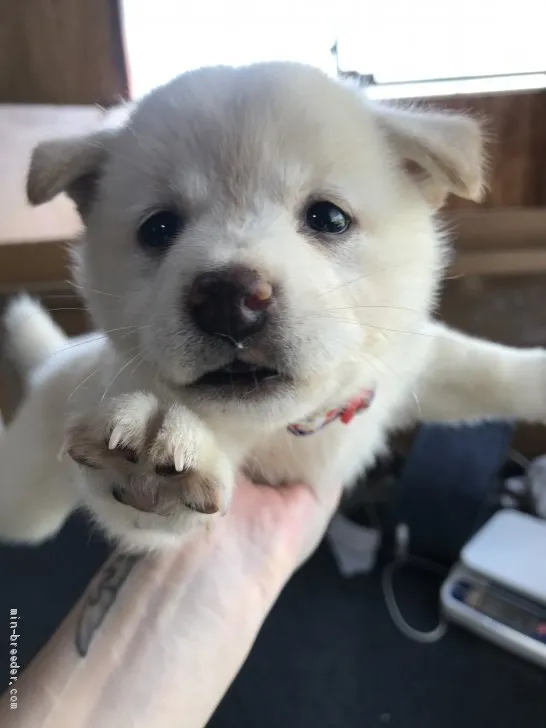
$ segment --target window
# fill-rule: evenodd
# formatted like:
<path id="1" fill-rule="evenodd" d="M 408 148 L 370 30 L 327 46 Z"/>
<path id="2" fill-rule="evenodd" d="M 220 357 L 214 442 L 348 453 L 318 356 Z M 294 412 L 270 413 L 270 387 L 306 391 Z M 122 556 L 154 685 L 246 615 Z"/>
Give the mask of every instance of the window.
<path id="1" fill-rule="evenodd" d="M 461 90 L 533 88 L 546 86 L 546 45 L 542 36 L 546 12 L 533 0 L 519 0 L 517 4 L 502 4 L 495 0 L 386 0 L 382 3 L 372 3 L 365 0 L 318 0 L 313 5 L 307 0 L 276 0 L 266 3 L 255 0 L 203 0 L 196 4 L 177 0 L 156 0 L 152 3 L 137 3 L 126 0 L 123 5 L 127 52 L 134 96 L 138 97 L 153 87 L 184 71 L 200 66 L 219 63 L 236 64 L 275 59 L 298 60 L 318 66 L 331 74 L 340 70 L 372 77 L 377 85 L 372 92 L 378 95 L 412 95 L 398 85 L 433 80 L 458 79 Z M 425 87 L 436 96 L 439 87 Z M 490 78 L 478 83 L 466 79 Z M 444 88 L 456 88 L 451 83 Z"/>
<path id="2" fill-rule="evenodd" d="M 310 5 L 308 0 L 276 0 L 270 4 L 255 0 L 235 0 L 227 3 L 222 0 L 201 0 L 197 3 L 183 2 L 176 0 L 156 0 L 152 3 L 136 3 L 126 0 L 123 4 L 124 28 L 126 39 L 126 53 L 133 95 L 138 98 L 152 88 L 185 71 L 204 65 L 225 64 L 237 65 L 257 61 L 288 59 L 309 63 L 335 74 L 335 59 L 330 50 L 336 41 L 336 22 L 332 22 L 331 5 L 320 0 L 314 5 Z M 341 0 L 340 5 L 347 4 L 347 0 Z"/>
<path id="3" fill-rule="evenodd" d="M 373 74 L 377 83 L 394 83 L 440 79 L 498 76 L 546 72 L 546 47 L 544 43 L 542 23 L 536 23 L 537 11 L 546 18 L 546 9 L 539 11 L 535 0 L 520 0 L 516 3 L 500 3 L 493 0 L 387 0 L 382 3 L 370 3 L 370 9 L 358 13 L 358 19 L 346 30 L 340 29 L 340 62 L 343 67 Z M 368 3 L 357 3 L 364 8 Z"/>

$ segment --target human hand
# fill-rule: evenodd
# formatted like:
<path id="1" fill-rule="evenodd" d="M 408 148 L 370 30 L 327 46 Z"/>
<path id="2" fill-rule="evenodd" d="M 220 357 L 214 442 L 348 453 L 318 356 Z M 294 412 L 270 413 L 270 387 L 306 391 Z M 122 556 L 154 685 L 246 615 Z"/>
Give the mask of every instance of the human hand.
<path id="1" fill-rule="evenodd" d="M 303 484 L 286 485 L 274 487 L 252 483 L 247 477 L 240 476 L 236 486 L 233 500 L 227 515 L 219 521 L 211 537 L 213 546 L 222 550 L 233 549 L 240 554 L 233 567 L 253 572 L 259 581 L 272 576 L 283 584 L 289 579 L 293 572 L 309 558 L 318 546 L 339 503 L 342 487 L 334 484 L 325 498 L 319 499 L 310 486 Z M 209 560 L 209 569 L 213 567 Z M 224 575 L 229 579 L 229 572 Z"/>
<path id="2" fill-rule="evenodd" d="M 319 501 L 310 487 L 301 484 L 276 488 L 256 485 L 241 476 L 227 515 L 209 533 L 201 532 L 180 548 L 160 551 L 138 560 L 119 553 L 97 574 L 89 590 L 18 683 L 18 693 L 25 698 L 18 711 L 10 710 L 8 698 L 0 702 L 0 723 L 11 728 L 22 728 L 40 721 L 62 727 L 79 728 L 88 725 L 91 709 L 97 725 L 108 728 L 157 726 L 163 728 L 200 728 L 205 725 L 245 660 L 270 609 L 287 580 L 318 545 L 339 500 L 341 488 L 332 487 L 328 501 Z M 85 652 L 74 649 L 74 638 L 79 645 L 85 635 Z M 104 689 L 116 699 L 104 700 Z"/>

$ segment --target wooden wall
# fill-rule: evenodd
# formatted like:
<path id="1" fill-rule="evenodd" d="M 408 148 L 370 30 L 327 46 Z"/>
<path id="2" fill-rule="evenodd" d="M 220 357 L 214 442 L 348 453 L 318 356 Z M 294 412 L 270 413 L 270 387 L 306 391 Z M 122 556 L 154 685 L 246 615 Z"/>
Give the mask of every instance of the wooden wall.
<path id="1" fill-rule="evenodd" d="M 127 96 L 127 75 L 125 67 L 118 0 L 0 0 L 0 103 L 98 104 L 109 105 Z"/>
<path id="2" fill-rule="evenodd" d="M 490 189 L 480 209 L 495 209 L 511 207 L 524 207 L 529 208 L 546 206 L 546 90 L 477 96 L 462 96 L 426 100 L 430 104 L 452 109 L 469 111 L 486 122 L 490 138 L 491 167 L 489 174 Z M 449 207 L 453 209 L 478 208 L 475 203 L 452 199 Z"/>

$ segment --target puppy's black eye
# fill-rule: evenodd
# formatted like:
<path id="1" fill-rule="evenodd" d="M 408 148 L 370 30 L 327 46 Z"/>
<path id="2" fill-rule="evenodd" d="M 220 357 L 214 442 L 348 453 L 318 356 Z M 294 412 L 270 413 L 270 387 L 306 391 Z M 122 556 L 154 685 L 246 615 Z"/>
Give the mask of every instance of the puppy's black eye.
<path id="1" fill-rule="evenodd" d="M 138 240 L 141 246 L 146 249 L 161 252 L 167 249 L 173 242 L 177 235 L 181 232 L 183 225 L 182 219 L 177 212 L 170 210 L 162 210 L 153 214 L 145 220 L 140 226 L 138 230 Z"/>
<path id="2" fill-rule="evenodd" d="M 336 205 L 327 201 L 317 201 L 310 204 L 306 211 L 305 216 L 307 226 L 318 233 L 339 235 L 347 231 L 351 224 L 351 218 Z"/>

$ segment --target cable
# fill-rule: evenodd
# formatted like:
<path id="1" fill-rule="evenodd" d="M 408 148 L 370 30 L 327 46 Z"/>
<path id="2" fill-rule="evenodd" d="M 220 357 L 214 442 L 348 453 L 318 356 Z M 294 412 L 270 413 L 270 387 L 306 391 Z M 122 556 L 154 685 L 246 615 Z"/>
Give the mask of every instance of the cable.
<path id="1" fill-rule="evenodd" d="M 429 631 L 421 631 L 411 626 L 404 617 L 397 603 L 394 588 L 394 576 L 404 565 L 427 571 L 442 577 L 446 576 L 449 570 L 434 561 L 424 558 L 410 555 L 410 531 L 407 524 L 402 523 L 397 525 L 395 532 L 395 556 L 393 561 L 385 566 L 382 573 L 382 590 L 388 612 L 394 624 L 404 636 L 419 643 L 432 644 L 442 639 L 447 631 L 447 623 L 441 615 L 437 626 Z M 515 450 L 510 450 L 508 457 L 508 462 L 512 462 L 522 469 L 524 482 L 526 482 L 527 493 L 531 506 L 537 508 L 529 478 L 530 461 Z M 483 512 L 489 508 L 489 502 L 484 502 L 481 506 L 475 520 L 476 527 L 481 524 Z"/>
<path id="2" fill-rule="evenodd" d="M 403 616 L 397 603 L 394 591 L 394 574 L 404 566 L 413 566 L 436 574 L 440 576 L 445 576 L 448 570 L 442 566 L 430 560 L 419 557 L 409 555 L 409 527 L 405 524 L 399 524 L 396 529 L 395 536 L 395 559 L 384 567 L 382 574 L 382 590 L 388 612 L 394 624 L 404 636 L 414 641 L 425 644 L 431 644 L 437 642 L 443 638 L 447 630 L 447 623 L 441 616 L 436 627 L 429 631 L 421 631 L 411 626 Z"/>

